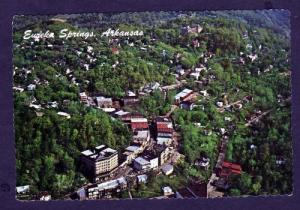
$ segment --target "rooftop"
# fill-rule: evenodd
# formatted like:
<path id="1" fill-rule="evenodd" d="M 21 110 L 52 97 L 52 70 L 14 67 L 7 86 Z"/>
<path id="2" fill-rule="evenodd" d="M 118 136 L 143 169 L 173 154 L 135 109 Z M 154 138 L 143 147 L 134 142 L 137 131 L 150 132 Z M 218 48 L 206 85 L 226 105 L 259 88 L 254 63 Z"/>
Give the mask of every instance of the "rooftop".
<path id="1" fill-rule="evenodd" d="M 193 92 L 194 91 L 189 89 L 185 89 L 183 90 L 177 94 L 175 96 L 176 101 L 177 100 L 181 98 L 185 97 Z"/>
<path id="2" fill-rule="evenodd" d="M 99 160 L 104 159 L 111 156 L 118 153 L 117 152 L 117 151 L 108 147 L 104 145 L 102 145 L 95 147 L 96 148 L 90 150 L 86 150 L 80 153 L 83 155 L 91 159 L 95 160 Z"/>
<path id="3" fill-rule="evenodd" d="M 137 157 L 134 161 L 140 164 L 141 165 L 147 165 L 151 163 L 147 160 L 141 157 Z"/>
<path id="4" fill-rule="evenodd" d="M 127 151 L 134 152 L 138 151 L 140 148 L 141 147 L 135 146 L 128 146 L 126 149 Z"/>

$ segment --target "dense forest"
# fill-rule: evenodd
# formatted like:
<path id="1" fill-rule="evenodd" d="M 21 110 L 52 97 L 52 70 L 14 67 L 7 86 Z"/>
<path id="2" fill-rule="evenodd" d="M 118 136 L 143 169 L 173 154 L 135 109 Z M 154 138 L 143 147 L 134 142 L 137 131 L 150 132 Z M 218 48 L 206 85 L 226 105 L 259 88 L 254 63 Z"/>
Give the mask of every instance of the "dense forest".
<path id="1" fill-rule="evenodd" d="M 48 191 L 56 198 L 81 186 L 86 181 L 79 171 L 78 159 L 81 151 L 100 144 L 106 144 L 120 151 L 130 143 L 131 135 L 127 126 L 98 109 L 84 106 L 79 100 L 79 92 L 86 91 L 92 96 L 102 95 L 116 99 L 123 98 L 128 90 L 136 92 L 147 84 L 156 82 L 163 86 L 171 85 L 178 82 L 175 74 L 178 67 L 188 70 L 204 65 L 207 71 L 202 71 L 199 79 L 184 77 L 186 87 L 199 92 L 206 90 L 207 96 L 200 94 L 194 110 L 177 109 L 171 116 L 182 136 L 182 152 L 186 158 L 180 165 L 189 177 L 207 180 L 210 173 L 192 165 L 200 157 L 210 157 L 210 171 L 212 171 L 217 159 L 221 128 L 225 129 L 229 140 L 226 156 L 227 160 L 241 164 L 243 171 L 241 176 L 232 177 L 232 188 L 226 193 L 230 195 L 287 194 L 292 192 L 292 156 L 290 87 L 290 50 L 288 16 L 285 11 L 236 13 L 228 12 L 179 13 L 173 12 L 121 14 L 78 15 L 58 16 L 67 22 L 51 21 L 51 17 L 34 18 L 27 20 L 26 16 L 15 17 L 13 61 L 14 75 L 14 86 L 26 88 L 30 84 L 37 84 L 35 91 L 14 92 L 14 111 L 17 170 L 17 185 L 30 185 L 33 192 Z M 144 30 L 144 37 L 122 37 L 116 41 L 108 37 L 96 37 L 85 40 L 78 38 L 65 40 L 61 39 L 41 40 L 37 43 L 31 40 L 22 40 L 24 31 L 30 29 L 34 31 L 49 30 L 56 32 L 64 28 L 75 30 L 79 27 L 101 33 L 109 28 L 118 28 L 122 30 Z M 137 111 L 146 116 L 164 115 L 170 110 L 176 90 L 171 90 L 165 96 L 158 90 L 147 96 L 142 96 Z M 253 100 L 245 102 L 242 109 L 238 108 L 223 112 L 215 104 L 220 101 L 231 103 L 251 95 Z M 182 34 L 181 29 L 186 26 L 198 24 L 203 28 L 201 33 Z M 256 123 L 246 125 L 253 114 L 269 112 Z M 40 104 L 43 108 L 38 111 L 28 107 L 31 103 Z M 70 119 L 57 115 L 58 110 L 71 114 Z M 263 16 L 270 18 L 264 23 L 258 19 Z M 110 48 L 118 48 L 120 53 L 114 54 Z M 49 104 L 55 101 L 59 105 L 52 108 Z"/>

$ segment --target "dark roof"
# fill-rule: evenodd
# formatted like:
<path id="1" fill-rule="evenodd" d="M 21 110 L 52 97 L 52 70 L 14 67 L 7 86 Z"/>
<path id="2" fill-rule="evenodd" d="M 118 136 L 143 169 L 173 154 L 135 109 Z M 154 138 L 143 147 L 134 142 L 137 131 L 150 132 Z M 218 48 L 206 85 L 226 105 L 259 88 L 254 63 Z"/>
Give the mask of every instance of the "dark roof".
<path id="1" fill-rule="evenodd" d="M 188 187 L 188 189 L 192 191 L 197 197 L 207 197 L 207 183 L 203 182 L 201 183 L 191 183 Z"/>
<path id="2" fill-rule="evenodd" d="M 178 189 L 177 192 L 182 198 L 194 198 L 193 194 L 186 188 L 180 188 L 182 189 Z"/>

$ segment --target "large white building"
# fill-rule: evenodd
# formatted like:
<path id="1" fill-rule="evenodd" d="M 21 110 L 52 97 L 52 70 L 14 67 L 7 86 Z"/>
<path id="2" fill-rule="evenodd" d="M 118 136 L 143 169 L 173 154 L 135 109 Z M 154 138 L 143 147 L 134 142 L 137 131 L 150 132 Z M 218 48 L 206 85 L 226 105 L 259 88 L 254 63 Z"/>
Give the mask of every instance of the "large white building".
<path id="1" fill-rule="evenodd" d="M 93 149 L 86 150 L 82 152 L 81 153 L 82 171 L 90 180 L 97 181 L 99 180 L 99 177 L 104 177 L 115 169 L 118 165 L 118 152 L 115 150 L 108 147 L 104 145 L 99 145 L 101 146 L 98 146 Z"/>

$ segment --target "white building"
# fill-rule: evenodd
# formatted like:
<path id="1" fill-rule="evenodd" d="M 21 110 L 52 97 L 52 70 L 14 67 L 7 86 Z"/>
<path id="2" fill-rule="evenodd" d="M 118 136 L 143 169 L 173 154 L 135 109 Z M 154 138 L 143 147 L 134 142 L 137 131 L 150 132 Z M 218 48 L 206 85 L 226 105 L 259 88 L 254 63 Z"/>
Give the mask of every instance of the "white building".
<path id="1" fill-rule="evenodd" d="M 149 177 L 145 174 L 141 174 L 143 175 L 138 175 L 137 178 L 137 182 L 140 183 L 146 183 L 148 178 Z"/>
<path id="2" fill-rule="evenodd" d="M 58 115 L 65 117 L 68 119 L 72 118 L 71 117 L 71 115 L 65 112 L 57 112 Z"/>
<path id="3" fill-rule="evenodd" d="M 178 103 L 185 99 L 186 98 L 193 93 L 193 90 L 187 89 L 185 89 L 183 90 L 177 94 L 175 96 L 175 101 Z"/>
<path id="4" fill-rule="evenodd" d="M 151 167 L 151 165 L 149 161 L 141 157 L 136 157 L 138 158 L 134 159 L 134 168 L 138 170 L 149 170 Z"/>
<path id="5" fill-rule="evenodd" d="M 165 186 L 167 187 L 163 187 L 162 189 L 164 196 L 168 196 L 174 194 L 172 190 L 169 186 Z"/>
<path id="6" fill-rule="evenodd" d="M 20 186 L 16 187 L 16 190 L 17 194 L 24 194 L 29 192 L 30 188 L 30 186 L 28 185 L 23 185 L 25 186 Z"/>
<path id="7" fill-rule="evenodd" d="M 27 90 L 30 91 L 32 91 L 36 89 L 36 85 L 35 84 L 31 84 L 27 86 Z"/>

